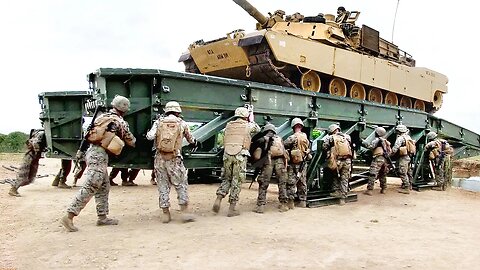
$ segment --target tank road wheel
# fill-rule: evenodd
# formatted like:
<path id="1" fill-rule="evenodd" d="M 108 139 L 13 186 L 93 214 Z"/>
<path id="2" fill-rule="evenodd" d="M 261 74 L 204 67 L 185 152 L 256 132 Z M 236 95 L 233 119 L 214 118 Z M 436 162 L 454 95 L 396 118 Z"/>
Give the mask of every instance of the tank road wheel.
<path id="1" fill-rule="evenodd" d="M 365 100 L 366 96 L 366 91 L 363 85 L 359 83 L 354 83 L 356 84 L 353 84 L 350 90 L 350 96 L 351 98 Z"/>
<path id="2" fill-rule="evenodd" d="M 316 92 L 319 92 L 321 87 L 321 81 L 319 75 L 314 71 L 309 71 L 307 72 L 302 74 L 301 79 L 301 88 L 305 90 Z"/>
<path id="3" fill-rule="evenodd" d="M 396 94 L 392 92 L 388 92 L 386 96 L 385 97 L 384 103 L 388 105 L 398 106 L 398 98 Z"/>
<path id="4" fill-rule="evenodd" d="M 346 96 L 347 91 L 345 82 L 341 79 L 337 78 L 335 78 L 331 80 L 329 86 L 329 92 L 331 95 L 347 97 Z"/>
<path id="5" fill-rule="evenodd" d="M 368 95 L 368 100 L 373 102 L 382 103 L 383 99 L 383 96 L 381 90 L 376 88 L 371 88 Z"/>
<path id="6" fill-rule="evenodd" d="M 433 106 L 436 111 L 442 106 L 443 100 L 443 93 L 439 91 L 436 91 L 433 98 Z"/>
<path id="7" fill-rule="evenodd" d="M 414 103 L 414 109 L 422 111 L 425 111 L 425 103 L 421 100 L 416 100 Z"/>
<path id="8" fill-rule="evenodd" d="M 401 107 L 410 108 L 411 110 L 413 103 L 412 105 L 412 101 L 411 98 L 404 96 L 400 99 L 400 105 Z"/>

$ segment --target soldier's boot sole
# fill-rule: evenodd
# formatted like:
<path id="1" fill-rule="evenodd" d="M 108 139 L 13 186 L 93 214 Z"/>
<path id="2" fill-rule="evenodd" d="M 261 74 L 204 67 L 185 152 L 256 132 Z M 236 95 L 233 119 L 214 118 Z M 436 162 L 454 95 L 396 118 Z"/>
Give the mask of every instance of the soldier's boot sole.
<path id="1" fill-rule="evenodd" d="M 212 210 L 213 212 L 218 213 L 220 209 L 222 198 L 223 200 L 223 196 L 219 195 L 217 195 L 217 197 L 213 205 Z"/>
<path id="2" fill-rule="evenodd" d="M 78 231 L 78 228 L 73 225 L 73 220 L 69 219 L 67 215 L 66 215 L 62 217 L 60 221 L 63 226 L 70 232 L 74 232 Z"/>
<path id="3" fill-rule="evenodd" d="M 289 210 L 289 206 L 288 208 L 287 203 L 283 203 L 281 204 L 280 204 L 279 208 L 279 212 L 285 212 Z"/>
<path id="4" fill-rule="evenodd" d="M 17 197 L 21 197 L 22 196 L 18 193 L 18 189 L 14 187 L 12 187 L 9 191 L 8 195 L 9 194 L 11 196 Z"/>
<path id="5" fill-rule="evenodd" d="M 306 208 L 307 206 L 306 201 L 300 201 L 297 207 L 302 208 Z"/>
<path id="6" fill-rule="evenodd" d="M 70 189 L 73 188 L 65 183 L 60 182 L 58 185 L 58 188 L 66 189 Z"/>
<path id="7" fill-rule="evenodd" d="M 163 210 L 162 219 L 162 223 L 169 223 L 171 220 L 171 215 L 168 209 L 166 210 L 167 211 Z"/>
<path id="8" fill-rule="evenodd" d="M 104 218 L 102 219 L 98 219 L 96 223 L 97 226 L 103 226 L 114 225 L 118 225 L 119 223 L 120 222 L 116 219 L 108 218 Z"/>
<path id="9" fill-rule="evenodd" d="M 410 194 L 410 190 L 409 189 L 405 189 L 401 188 L 396 190 L 398 191 L 397 192 L 404 194 Z"/>

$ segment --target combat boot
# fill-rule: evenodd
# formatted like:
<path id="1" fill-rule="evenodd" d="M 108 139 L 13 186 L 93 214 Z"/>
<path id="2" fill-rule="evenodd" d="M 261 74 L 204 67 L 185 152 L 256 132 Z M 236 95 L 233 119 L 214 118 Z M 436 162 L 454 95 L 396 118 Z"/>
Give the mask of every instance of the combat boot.
<path id="1" fill-rule="evenodd" d="M 72 187 L 66 184 L 66 179 L 63 179 L 59 182 L 58 187 L 59 188 L 65 189 L 69 189 Z"/>
<path id="2" fill-rule="evenodd" d="M 279 207 L 279 211 L 281 212 L 285 212 L 289 210 L 289 208 L 287 204 L 288 203 L 281 203 Z"/>
<path id="3" fill-rule="evenodd" d="M 432 190 L 439 191 L 443 191 L 443 188 L 440 186 L 435 186 L 431 188 Z"/>
<path id="4" fill-rule="evenodd" d="M 110 180 L 110 186 L 118 186 L 118 184 L 117 184 L 112 180 Z"/>
<path id="5" fill-rule="evenodd" d="M 230 217 L 236 216 L 240 215 L 239 211 L 235 209 L 236 205 L 236 203 L 230 203 L 229 210 L 227 216 Z"/>
<path id="6" fill-rule="evenodd" d="M 162 208 L 163 213 L 162 218 L 162 223 L 169 223 L 171 221 L 171 217 L 170 212 L 168 207 L 164 208 Z"/>
<path id="7" fill-rule="evenodd" d="M 212 210 L 213 212 L 218 213 L 220 209 L 222 198 L 223 200 L 223 196 L 219 195 L 217 195 L 217 197 L 213 205 Z"/>
<path id="8" fill-rule="evenodd" d="M 331 197 L 340 197 L 341 195 L 342 194 L 338 191 L 335 191 L 329 194 Z"/>
<path id="9" fill-rule="evenodd" d="M 60 221 L 63 226 L 70 232 L 74 232 L 78 231 L 78 228 L 74 226 L 73 221 L 73 219 L 68 217 L 68 215 L 66 215 L 62 217 Z"/>
<path id="10" fill-rule="evenodd" d="M 257 205 L 255 209 L 254 208 L 254 212 L 262 214 L 264 213 L 265 205 Z"/>
<path id="11" fill-rule="evenodd" d="M 151 178 L 150 181 L 151 185 L 157 185 L 157 183 L 155 179 L 153 178 Z"/>
<path id="12" fill-rule="evenodd" d="M 180 209 L 182 213 L 182 221 L 185 223 L 190 222 L 194 222 L 195 220 L 195 215 L 190 213 L 188 208 L 188 204 L 183 204 L 185 205 L 180 205 Z"/>
<path id="13" fill-rule="evenodd" d="M 8 194 L 12 196 L 18 197 L 22 196 L 18 193 L 18 188 L 17 188 L 13 186 L 12 185 L 11 189 L 10 189 Z"/>
<path id="14" fill-rule="evenodd" d="M 380 194 L 381 193 L 382 194 L 386 194 L 386 188 L 381 188 Z"/>
<path id="15" fill-rule="evenodd" d="M 120 222 L 116 219 L 109 218 L 108 219 L 106 215 L 99 215 L 98 218 L 96 225 L 98 226 L 111 225 L 118 225 L 119 223 Z"/>
<path id="16" fill-rule="evenodd" d="M 370 196 L 374 195 L 373 194 L 373 190 L 368 189 L 364 191 L 364 194 Z"/>
<path id="17" fill-rule="evenodd" d="M 58 186 L 60 181 L 60 177 L 59 174 L 57 174 L 54 179 L 51 185 L 54 186 Z"/>
<path id="18" fill-rule="evenodd" d="M 289 199 L 287 203 L 288 208 L 290 209 L 294 209 L 295 206 L 294 201 L 293 199 Z"/>
<path id="19" fill-rule="evenodd" d="M 122 181 L 122 186 L 133 186 L 133 183 L 128 181 Z"/>
<path id="20" fill-rule="evenodd" d="M 397 188 L 397 192 L 404 194 L 410 194 L 410 190 L 407 188 L 399 188 L 398 190 Z"/>
<path id="21" fill-rule="evenodd" d="M 302 208 L 306 208 L 307 207 L 306 202 L 307 201 L 300 201 L 297 207 Z"/>
<path id="22" fill-rule="evenodd" d="M 346 204 L 345 199 L 346 198 L 340 198 L 339 200 L 339 204 L 340 206 L 344 206 Z"/>
<path id="23" fill-rule="evenodd" d="M 73 181 L 73 183 L 72 187 L 76 187 L 77 185 L 78 178 L 76 176 Z"/>

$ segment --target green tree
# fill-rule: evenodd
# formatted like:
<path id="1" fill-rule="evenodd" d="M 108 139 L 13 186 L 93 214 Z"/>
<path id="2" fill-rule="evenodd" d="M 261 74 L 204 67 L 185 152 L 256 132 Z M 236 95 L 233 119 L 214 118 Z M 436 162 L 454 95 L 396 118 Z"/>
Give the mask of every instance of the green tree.
<path id="1" fill-rule="evenodd" d="M 7 135 L 0 134 L 0 152 L 14 153 L 19 152 L 24 152 L 26 149 L 25 141 L 28 139 L 29 135 L 22 132 L 16 131 L 18 132 L 13 132 Z"/>

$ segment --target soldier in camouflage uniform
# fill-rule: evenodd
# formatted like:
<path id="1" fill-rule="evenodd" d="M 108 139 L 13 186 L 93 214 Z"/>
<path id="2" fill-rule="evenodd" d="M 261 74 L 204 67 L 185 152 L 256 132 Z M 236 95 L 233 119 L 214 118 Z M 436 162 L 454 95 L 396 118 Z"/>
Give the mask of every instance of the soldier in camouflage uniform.
<path id="1" fill-rule="evenodd" d="M 267 151 L 267 158 L 262 168 L 262 171 L 258 180 L 259 188 L 258 192 L 257 205 L 253 212 L 260 213 L 264 213 L 267 191 L 273 172 L 275 172 L 278 179 L 278 197 L 280 204 L 279 209 L 282 213 L 289 210 L 287 204 L 288 200 L 286 188 L 287 178 L 287 154 L 283 144 L 282 138 L 276 135 L 276 130 L 274 124 L 266 124 L 263 129 L 265 136 L 259 139 L 257 143 L 262 146 L 264 151 Z"/>
<path id="2" fill-rule="evenodd" d="M 129 130 L 128 123 L 123 120 L 123 115 L 129 110 L 130 104 L 129 100 L 122 96 L 116 96 L 112 102 L 113 109 L 95 119 L 94 126 L 86 135 L 86 139 L 91 143 L 86 153 L 86 161 L 87 165 L 86 176 L 87 178 L 82 188 L 80 189 L 67 210 L 67 214 L 61 220 L 62 225 L 70 232 L 74 232 L 78 230 L 73 223 L 73 218 L 79 214 L 93 196 L 95 196 L 97 215 L 98 216 L 97 225 L 117 225 L 119 220 L 107 218 L 109 212 L 108 203 L 108 198 L 110 187 L 107 170 L 108 162 L 108 152 L 116 155 L 120 154 L 123 146 L 118 142 L 121 140 L 128 145 L 134 147 L 136 139 Z"/>
<path id="3" fill-rule="evenodd" d="M 224 153 L 223 160 L 224 164 L 222 173 L 222 182 L 216 193 L 217 197 L 211 211 L 217 213 L 219 212 L 222 199 L 230 192 L 229 199 L 230 206 L 227 216 L 230 217 L 239 215 L 239 212 L 235 208 L 238 201 L 241 189 L 241 185 L 244 181 L 246 177 L 246 166 L 248 157 L 250 156 L 249 149 L 252 134 L 259 132 L 260 128 L 253 120 L 253 114 L 244 107 L 240 107 L 235 110 L 235 115 L 236 119 L 228 123 L 225 130 L 224 143 Z M 248 121 L 250 117 L 252 121 Z"/>
<path id="4" fill-rule="evenodd" d="M 189 213 L 188 206 L 189 201 L 187 171 L 183 163 L 181 152 L 183 137 L 187 140 L 192 147 L 197 147 L 199 144 L 190 131 L 188 124 L 180 118 L 181 109 L 180 104 L 174 101 L 169 101 L 164 108 L 165 116 L 156 120 L 146 136 L 148 140 L 155 140 L 156 150 L 154 164 L 154 168 L 156 176 L 159 193 L 159 205 L 163 212 L 162 222 L 167 223 L 171 221 L 169 196 L 171 185 L 176 189 L 178 201 L 182 214 L 182 218 L 183 222 L 190 222 L 195 220 L 195 216 Z"/>
<path id="5" fill-rule="evenodd" d="M 366 148 L 372 151 L 373 157 L 370 167 L 369 175 L 368 179 L 367 190 L 363 193 L 370 196 L 373 196 L 374 183 L 376 179 L 379 179 L 381 189 L 380 193 L 385 194 L 387 186 L 386 183 L 386 175 L 388 172 L 388 161 L 386 157 L 388 157 L 390 148 L 390 144 L 384 137 L 386 134 L 386 130 L 382 127 L 377 127 L 375 130 L 375 138 L 369 143 L 363 140 L 362 141 L 362 145 Z"/>
<path id="6" fill-rule="evenodd" d="M 324 151 L 329 151 L 329 156 L 332 160 L 331 168 L 334 172 L 333 186 L 334 192 L 332 196 L 340 198 L 340 205 L 344 205 L 348 192 L 348 185 L 351 174 L 351 169 L 353 152 L 351 146 L 351 139 L 349 135 L 341 133 L 339 125 L 333 124 L 329 126 L 329 134 L 324 138 L 322 147 Z"/>
<path id="7" fill-rule="evenodd" d="M 393 147 L 392 146 L 392 151 L 390 155 L 392 157 L 398 153 L 397 165 L 398 169 L 398 174 L 402 181 L 402 185 L 400 189 L 397 189 L 398 193 L 409 194 L 411 188 L 412 180 L 409 173 L 410 167 L 411 158 L 409 153 L 408 153 L 406 144 L 408 140 L 412 140 L 408 134 L 408 128 L 404 125 L 399 124 L 396 128 L 397 137 Z"/>
<path id="8" fill-rule="evenodd" d="M 435 179 L 437 186 L 432 188 L 434 190 L 441 191 L 445 190 L 445 164 L 447 159 L 449 159 L 449 151 L 451 148 L 447 141 L 442 139 L 437 138 L 437 134 L 432 131 L 427 134 L 427 138 L 428 142 L 425 147 L 425 152 L 429 154 L 429 160 L 433 161 L 435 169 Z"/>
<path id="9" fill-rule="evenodd" d="M 1 181 L 1 183 L 8 183 L 11 185 L 11 189 L 9 191 L 9 195 L 13 196 L 20 197 L 18 190 L 21 186 L 25 186 L 30 184 L 34 181 L 37 174 L 38 169 L 39 165 L 39 161 L 42 156 L 42 152 L 45 151 L 46 146 L 45 135 L 44 130 L 38 130 L 32 129 L 30 133 L 30 138 L 26 141 L 27 149 L 17 173 L 16 179 L 6 179 Z"/>
<path id="10" fill-rule="evenodd" d="M 286 149 L 289 150 L 290 156 L 289 165 L 287 169 L 288 173 L 287 189 L 288 203 L 289 210 L 294 208 L 294 202 L 295 194 L 297 195 L 300 201 L 298 206 L 303 208 L 306 207 L 307 191 L 306 173 L 307 167 L 305 163 L 310 155 L 310 142 L 309 142 L 306 134 L 302 132 L 303 122 L 300 118 L 294 118 L 291 123 L 294 133 L 285 140 L 284 144 Z"/>

